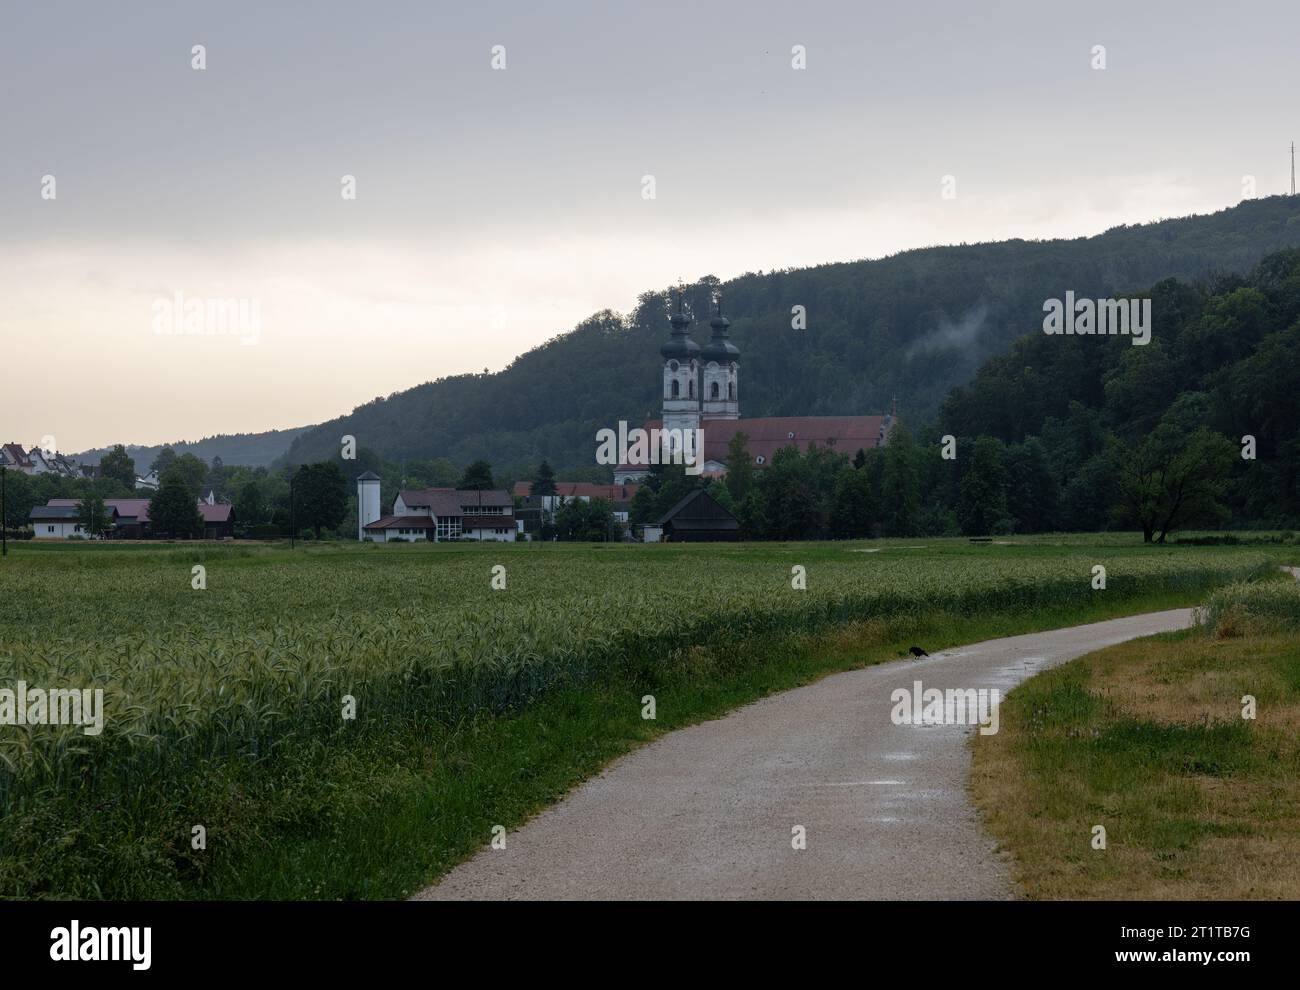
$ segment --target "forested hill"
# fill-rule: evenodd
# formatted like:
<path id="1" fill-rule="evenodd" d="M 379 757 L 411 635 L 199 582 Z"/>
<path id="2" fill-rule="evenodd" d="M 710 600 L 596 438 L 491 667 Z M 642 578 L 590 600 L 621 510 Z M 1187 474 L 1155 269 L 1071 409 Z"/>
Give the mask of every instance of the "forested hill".
<path id="1" fill-rule="evenodd" d="M 227 434 L 208 437 L 193 442 L 181 440 L 168 445 L 178 456 L 189 453 L 208 463 L 218 456 L 227 466 L 267 466 L 283 456 L 293 441 L 309 427 L 299 427 L 253 434 Z M 165 445 L 144 446 L 132 444 L 126 446 L 126 452 L 134 459 L 138 473 L 144 474 Z M 71 456 L 85 464 L 97 464 L 112 447 L 92 449 Z"/>
<path id="2" fill-rule="evenodd" d="M 913 423 L 931 420 L 952 388 L 967 383 L 984 360 L 1006 352 L 1015 339 L 1042 326 L 1044 300 L 1072 290 L 1080 297 L 1104 297 L 1139 291 L 1170 276 L 1189 281 L 1211 273 L 1247 272 L 1266 254 L 1300 243 L 1300 200 L 1272 196 L 1209 215 L 1114 228 L 1096 237 L 1045 241 L 1012 241 L 911 250 L 891 257 L 738 277 L 722 285 L 734 343 L 741 349 L 740 397 L 742 416 L 865 414 L 885 411 L 896 395 L 900 414 Z M 296 463 L 337 456 L 341 435 L 354 435 L 363 449 L 390 459 L 444 457 L 460 465 L 482 457 L 502 471 L 521 475 L 545 457 L 560 470 L 591 468 L 595 432 L 624 418 L 634 423 L 659 410 L 659 346 L 668 334 L 666 291 L 644 294 L 635 310 L 625 316 L 605 311 L 518 358 L 498 374 L 447 377 L 371 402 L 299 436 L 286 457 Z M 691 333 L 699 343 L 708 339 L 708 298 L 717 280 L 707 276 L 686 290 L 697 321 Z M 790 328 L 794 306 L 806 307 L 807 330 Z"/>
<path id="3" fill-rule="evenodd" d="M 1246 275 L 1217 277 L 1195 286 L 1167 279 L 1141 294 L 1152 298 L 1153 324 L 1150 344 L 1135 347 L 1124 337 L 1026 335 L 1006 355 L 989 361 L 968 385 L 953 391 L 922 447 L 936 447 L 941 432 L 990 444 L 990 464 L 1000 463 L 1011 509 L 990 516 L 1011 515 L 1018 531 L 1055 528 L 1080 531 L 1159 518 L 1173 506 L 1186 522 L 1284 528 L 1300 525 L 1300 249 L 1272 254 Z M 959 456 L 956 474 L 930 485 L 931 490 L 948 487 L 948 501 L 955 504 L 966 466 Z"/>

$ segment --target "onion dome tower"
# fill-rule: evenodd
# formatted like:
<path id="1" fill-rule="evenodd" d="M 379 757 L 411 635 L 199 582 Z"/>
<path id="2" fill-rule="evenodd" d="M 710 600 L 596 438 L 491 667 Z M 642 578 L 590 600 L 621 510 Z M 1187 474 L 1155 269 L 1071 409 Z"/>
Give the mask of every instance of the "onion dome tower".
<path id="1" fill-rule="evenodd" d="M 704 420 L 735 420 L 739 418 L 738 407 L 738 369 L 739 349 L 728 340 L 729 322 L 722 313 L 722 298 L 720 290 L 715 296 L 715 314 L 710 323 L 712 334 L 710 341 L 701 351 L 700 360 L 703 366 L 703 386 L 702 407 Z"/>
<path id="2" fill-rule="evenodd" d="M 670 338 L 660 349 L 663 360 L 663 390 L 662 421 L 664 430 L 694 430 L 700 426 L 700 400 L 697 386 L 700 354 L 700 347 L 686 335 L 691 322 L 684 312 L 682 292 L 678 289 L 676 312 L 671 316 L 672 332 Z"/>

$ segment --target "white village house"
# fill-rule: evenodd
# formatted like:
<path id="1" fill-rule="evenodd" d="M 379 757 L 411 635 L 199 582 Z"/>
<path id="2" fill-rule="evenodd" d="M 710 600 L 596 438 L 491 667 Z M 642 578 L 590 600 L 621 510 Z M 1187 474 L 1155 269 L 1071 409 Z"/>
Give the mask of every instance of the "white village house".
<path id="1" fill-rule="evenodd" d="M 30 512 L 29 517 L 35 539 L 66 539 L 76 537 L 85 538 L 87 535 L 80 520 L 80 509 L 78 504 L 66 505 L 50 505 L 34 507 Z M 106 505 L 106 514 L 113 526 L 117 525 L 119 516 L 115 507 Z"/>
<path id="2" fill-rule="evenodd" d="M 44 451 L 37 445 L 26 451 L 21 444 L 11 442 L 0 446 L 0 464 L 9 470 L 16 471 L 28 475 L 54 474 L 74 478 L 80 476 L 81 470 L 80 465 L 55 451 Z"/>
<path id="3" fill-rule="evenodd" d="M 515 539 L 516 529 L 513 499 L 503 490 L 463 490 L 440 488 L 398 492 L 390 515 L 380 515 L 380 478 L 371 471 L 358 476 L 358 539 L 379 542 L 423 540 L 441 541 L 461 539 L 511 541 Z"/>
<path id="4" fill-rule="evenodd" d="M 556 494 L 532 496 L 532 481 L 516 482 L 512 494 L 523 501 L 525 507 L 540 509 L 547 513 L 554 513 L 566 503 L 575 500 L 587 502 L 597 498 L 610 502 L 614 518 L 625 524 L 628 519 L 628 509 L 640 485 L 634 484 L 623 485 L 559 481 L 554 482 Z"/>

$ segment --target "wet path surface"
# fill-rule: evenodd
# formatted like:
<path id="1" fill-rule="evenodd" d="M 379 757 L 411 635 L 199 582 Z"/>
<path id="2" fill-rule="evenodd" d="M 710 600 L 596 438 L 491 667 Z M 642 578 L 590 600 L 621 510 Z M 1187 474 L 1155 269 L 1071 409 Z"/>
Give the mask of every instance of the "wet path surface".
<path id="1" fill-rule="evenodd" d="M 746 706 L 722 718 L 673 732 L 619 760 L 508 837 L 505 850 L 484 849 L 416 899 L 628 899 L 754 898 L 989 899 L 1010 897 L 1009 874 L 968 800 L 970 726 L 893 724 L 891 694 L 896 688 L 997 689 L 1003 694 L 1034 673 L 1117 642 L 1189 626 L 1191 609 L 1179 609 L 973 644 L 916 661 L 901 661 L 834 675 Z M 806 849 L 792 849 L 793 827 L 806 829 Z"/>

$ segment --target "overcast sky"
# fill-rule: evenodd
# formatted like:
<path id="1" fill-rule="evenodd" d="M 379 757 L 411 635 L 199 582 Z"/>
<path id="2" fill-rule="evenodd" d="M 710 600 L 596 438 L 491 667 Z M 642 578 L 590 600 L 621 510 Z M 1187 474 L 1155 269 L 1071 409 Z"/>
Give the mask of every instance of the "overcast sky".
<path id="1" fill-rule="evenodd" d="M 0 440 L 33 444 L 48 436 L 65 452 L 112 442 L 148 443 L 316 423 L 370 399 L 448 374 L 503 368 L 515 356 L 603 308 L 628 311 L 640 292 L 684 279 L 887 255 L 905 248 L 965 241 L 1092 234 L 1121 223 L 1221 209 L 1243 198 L 1243 176 L 1255 175 L 1260 196 L 1288 188 L 1288 143 L 1300 135 L 1300 4 L 1076 3 L 862 2 L 604 2 L 84 3 L 6 4 L 0 22 Z M 261 308 L 258 336 L 157 334 L 158 300 L 241 298 Z M 356 176 L 356 199 L 341 196 L 343 175 Z M 206 69 L 192 68 L 194 45 L 206 46 Z M 955 177 L 956 198 L 942 198 L 943 176 Z M 806 69 L 792 68 L 793 46 L 806 50 Z M 1095 45 L 1105 45 L 1105 70 L 1093 69 Z M 492 68 L 494 46 L 504 46 L 505 70 Z M 643 198 L 644 175 L 655 177 L 655 199 Z"/>

